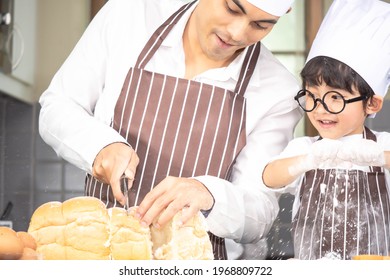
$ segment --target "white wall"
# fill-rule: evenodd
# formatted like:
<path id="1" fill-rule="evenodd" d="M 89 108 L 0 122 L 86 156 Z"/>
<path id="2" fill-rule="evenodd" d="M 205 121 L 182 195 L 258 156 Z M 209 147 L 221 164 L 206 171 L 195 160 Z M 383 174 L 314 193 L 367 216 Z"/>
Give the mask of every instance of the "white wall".
<path id="1" fill-rule="evenodd" d="M 84 31 L 90 20 L 90 0 L 37 0 L 37 47 L 35 73 L 35 95 L 37 99 L 48 85 L 53 76 L 69 54 Z"/>

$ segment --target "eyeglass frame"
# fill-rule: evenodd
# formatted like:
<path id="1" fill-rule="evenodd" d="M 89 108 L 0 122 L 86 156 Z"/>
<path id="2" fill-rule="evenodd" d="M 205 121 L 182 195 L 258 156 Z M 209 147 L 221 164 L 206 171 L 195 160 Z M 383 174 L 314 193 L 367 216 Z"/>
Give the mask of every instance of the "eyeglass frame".
<path id="1" fill-rule="evenodd" d="M 340 92 L 332 90 L 325 93 L 322 98 L 315 98 L 314 94 L 308 90 L 304 89 L 300 89 L 294 98 L 297 102 L 300 107 L 306 112 L 311 112 L 316 109 L 318 105 L 317 102 L 320 102 L 323 106 L 326 111 L 332 114 L 338 114 L 342 112 L 345 108 L 347 104 L 359 101 L 363 101 L 369 98 L 368 97 L 367 95 L 361 95 L 357 97 L 349 99 L 345 99 L 343 95 Z M 332 92 L 337 94 L 341 97 L 344 102 L 344 104 L 341 110 L 337 112 L 334 112 L 330 111 L 328 107 L 324 101 L 324 99 L 327 94 L 332 93 Z M 307 91 L 311 96 L 314 101 L 313 106 L 314 107 L 310 110 L 306 109 L 299 101 L 299 97 L 300 98 L 306 95 Z"/>

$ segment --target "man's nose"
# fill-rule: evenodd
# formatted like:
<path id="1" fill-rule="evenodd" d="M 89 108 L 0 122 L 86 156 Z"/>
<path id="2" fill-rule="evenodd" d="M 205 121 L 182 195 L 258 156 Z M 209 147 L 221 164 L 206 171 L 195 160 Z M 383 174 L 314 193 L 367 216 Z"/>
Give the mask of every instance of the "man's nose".
<path id="1" fill-rule="evenodd" d="M 246 36 L 248 25 L 247 21 L 244 19 L 236 19 L 229 24 L 228 29 L 227 29 L 230 35 L 232 40 L 236 42 L 240 42 L 244 41 L 242 39 Z"/>

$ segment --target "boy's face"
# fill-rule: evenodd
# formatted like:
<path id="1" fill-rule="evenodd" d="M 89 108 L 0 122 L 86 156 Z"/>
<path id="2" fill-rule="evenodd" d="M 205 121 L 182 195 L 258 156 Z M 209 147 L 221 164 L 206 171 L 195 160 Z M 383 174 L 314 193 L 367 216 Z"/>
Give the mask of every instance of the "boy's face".
<path id="1" fill-rule="evenodd" d="M 360 134 L 363 132 L 364 124 L 367 115 L 364 108 L 363 101 L 360 101 L 346 104 L 344 110 L 337 114 L 333 114 L 326 111 L 321 103 L 317 101 L 317 105 L 313 111 L 307 113 L 309 120 L 318 132 L 320 136 L 324 138 L 335 139 L 345 136 L 356 134 Z M 322 99 L 325 93 L 332 91 L 338 91 L 344 98 L 346 100 L 358 97 L 360 94 L 354 89 L 352 93 L 347 91 L 330 87 L 323 83 L 319 86 L 307 87 L 306 89 L 313 93 L 315 97 Z"/>

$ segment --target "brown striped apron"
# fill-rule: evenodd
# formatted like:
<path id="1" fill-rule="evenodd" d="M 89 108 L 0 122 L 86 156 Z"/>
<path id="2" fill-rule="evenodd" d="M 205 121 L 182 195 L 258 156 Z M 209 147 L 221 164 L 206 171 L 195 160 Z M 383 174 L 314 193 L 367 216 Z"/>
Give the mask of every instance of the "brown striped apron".
<path id="1" fill-rule="evenodd" d="M 135 67 L 129 70 L 115 108 L 112 125 L 128 142 L 134 149 L 140 159 L 133 185 L 129 193 L 129 205 L 139 205 L 146 194 L 156 185 L 167 176 L 186 177 L 192 177 L 206 175 L 214 176 L 228 180 L 231 168 L 237 156 L 246 143 L 245 116 L 246 118 L 244 93 L 254 70 L 260 51 L 260 43 L 250 46 L 246 54 L 234 92 L 215 86 L 194 81 L 151 72 L 144 70 L 145 66 L 174 26 L 194 2 L 183 6 L 155 31 L 147 43 L 139 56 Z M 87 174 L 85 190 L 87 196 L 96 196 L 106 203 L 107 207 L 120 206 L 114 198 L 112 191 L 109 185 L 102 183 Z M 228 259 L 224 240 L 209 233 L 213 246 L 215 259 Z"/>
<path id="2" fill-rule="evenodd" d="M 308 171 L 304 177 L 300 192 L 300 207 L 293 220 L 293 237 L 295 258 L 302 259 L 338 258 L 343 259 L 350 259 L 355 255 L 368 254 L 383 255 L 387 256 L 390 252 L 390 210 L 389 195 L 386 184 L 384 170 L 380 167 L 370 167 L 370 171 L 333 169 L 320 169 Z M 376 141 L 376 136 L 366 127 L 363 133 L 364 138 Z"/>

